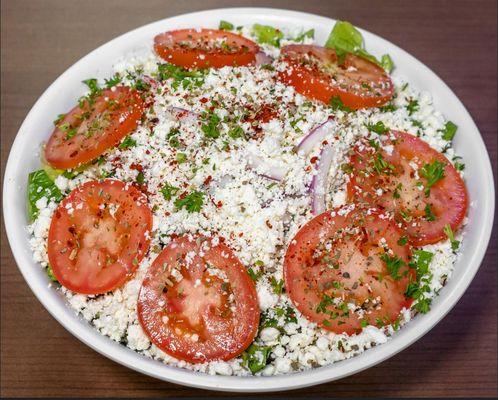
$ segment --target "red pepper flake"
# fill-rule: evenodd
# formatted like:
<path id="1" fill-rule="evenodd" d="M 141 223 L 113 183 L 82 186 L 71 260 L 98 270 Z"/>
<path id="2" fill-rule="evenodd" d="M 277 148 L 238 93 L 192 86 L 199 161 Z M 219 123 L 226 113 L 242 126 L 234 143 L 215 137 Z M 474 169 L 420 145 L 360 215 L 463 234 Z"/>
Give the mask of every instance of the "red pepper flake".
<path id="1" fill-rule="evenodd" d="M 216 205 L 218 208 L 221 208 L 223 204 L 222 201 L 218 201 Z"/>
<path id="2" fill-rule="evenodd" d="M 204 97 L 199 100 L 199 101 L 204 104 L 208 102 L 208 99 Z"/>
<path id="3" fill-rule="evenodd" d="M 315 164 L 318 159 L 319 158 L 315 156 L 310 159 L 311 164 Z"/>
<path id="4" fill-rule="evenodd" d="M 270 220 L 266 220 L 265 222 L 268 228 L 271 229 L 273 228 L 270 222 L 268 221 Z"/>
<path id="5" fill-rule="evenodd" d="M 143 167 L 139 164 L 133 163 L 130 165 L 130 169 L 132 170 L 136 170 L 142 172 L 143 172 Z"/>
<path id="6" fill-rule="evenodd" d="M 238 236 L 241 237 L 243 236 L 243 232 L 240 232 Z"/>
<path id="7" fill-rule="evenodd" d="M 204 185 L 210 185 L 208 184 L 212 181 L 212 177 L 210 174 L 204 181 Z"/>
<path id="8" fill-rule="evenodd" d="M 306 168 L 305 166 L 305 171 L 307 172 L 311 171 L 311 166 L 307 166 Z"/>

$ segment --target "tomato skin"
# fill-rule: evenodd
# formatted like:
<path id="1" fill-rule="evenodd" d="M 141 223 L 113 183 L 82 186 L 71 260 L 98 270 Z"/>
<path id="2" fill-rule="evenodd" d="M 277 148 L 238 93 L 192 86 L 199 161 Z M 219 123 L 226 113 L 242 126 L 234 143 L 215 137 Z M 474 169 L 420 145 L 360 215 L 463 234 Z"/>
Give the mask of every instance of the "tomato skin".
<path id="1" fill-rule="evenodd" d="M 369 147 L 364 147 L 361 151 L 356 148 L 351 160 L 353 171 L 348 187 L 348 195 L 349 199 L 379 207 L 393 213 L 397 221 L 403 225 L 413 245 L 420 246 L 436 243 L 447 238 L 444 232 L 444 228 L 448 223 L 453 231 L 457 231 L 464 220 L 468 207 L 468 197 L 466 187 L 459 173 L 443 154 L 430 147 L 425 141 L 408 133 L 396 131 L 391 132 L 393 140 L 388 141 L 394 146 L 392 154 L 381 151 L 382 157 L 397 168 L 399 177 L 392 177 L 373 174 L 366 178 L 360 171 L 365 169 L 367 162 L 372 156 Z M 430 195 L 426 197 L 423 190 L 415 188 L 417 181 L 423 181 L 409 163 L 416 163 L 419 171 L 423 164 L 435 162 L 444 163 L 444 177 L 430 188 Z M 428 204 L 435 217 L 435 221 L 428 221 L 425 216 L 425 208 Z M 410 211 L 413 218 L 409 221 L 404 220 L 402 212 Z M 394 189 L 398 184 L 402 185 L 398 193 L 399 199 L 394 198 Z M 381 195 L 375 194 L 378 188 L 384 189 Z"/>
<path id="2" fill-rule="evenodd" d="M 157 54 L 166 61 L 172 64 L 186 68 L 220 68 L 226 66 L 241 66 L 254 64 L 256 60 L 256 54 L 259 50 L 259 46 L 250 40 L 233 33 L 220 30 L 206 29 L 197 30 L 193 29 L 182 29 L 161 33 L 154 38 L 154 48 Z M 208 40 L 225 39 L 227 44 L 233 48 L 229 50 L 225 50 L 213 48 L 199 48 L 199 44 L 207 44 Z"/>
<path id="3" fill-rule="evenodd" d="M 384 217 L 377 209 L 362 209 L 351 211 L 347 215 L 341 214 L 340 209 L 335 209 L 318 215 L 302 227 L 291 242 L 286 253 L 284 263 L 284 277 L 287 293 L 294 304 L 305 317 L 332 332 L 352 334 L 361 331 L 361 323 L 362 319 L 375 326 L 378 317 L 387 323 L 395 322 L 403 308 L 409 308 L 413 300 L 404 295 L 410 281 L 414 281 L 416 277 L 414 271 L 407 267 L 411 254 L 409 246 L 397 244 L 402 234 L 393 222 Z M 324 293 L 333 298 L 339 297 L 359 305 L 370 304 L 367 298 L 381 296 L 380 309 L 370 308 L 361 319 L 356 312 L 350 312 L 346 315 L 337 308 L 329 304 L 327 309 L 339 313 L 336 317 L 319 310 L 319 305 L 323 303 Z M 396 280 L 391 277 L 379 257 L 383 252 L 378 243 L 383 237 L 387 245 L 405 264 L 400 270 L 400 279 Z M 332 268 L 324 260 L 323 253 L 316 253 L 327 240 L 333 244 L 326 254 L 339 255 L 336 260 L 337 265 Z M 358 234 L 341 238 L 342 232 L 346 232 L 353 227 L 358 230 Z M 339 282 L 339 286 L 333 286 L 334 282 Z M 382 274 L 382 280 L 376 279 Z"/>
<path id="4" fill-rule="evenodd" d="M 109 292 L 121 286 L 132 276 L 148 250 L 150 240 L 148 236 L 152 229 L 152 213 L 148 207 L 146 197 L 134 187 L 117 180 L 108 179 L 101 182 L 95 181 L 86 182 L 75 189 L 60 203 L 53 216 L 48 235 L 48 256 L 54 275 L 63 286 L 77 293 L 94 295 Z"/>
<path id="5" fill-rule="evenodd" d="M 147 335 L 156 346 L 175 358 L 195 363 L 217 360 L 229 360 L 241 354 L 252 342 L 257 332 L 259 321 L 259 308 L 255 286 L 244 267 L 228 246 L 221 243 L 215 245 L 210 239 L 199 235 L 191 239 L 186 236 L 175 238 L 158 256 L 149 269 L 140 289 L 137 308 L 139 322 Z M 214 266 L 226 274 L 229 282 L 225 283 L 215 277 L 208 276 L 206 271 L 208 264 Z M 182 279 L 173 278 L 172 269 L 181 265 Z M 235 309 L 228 308 L 229 291 L 232 295 Z M 187 257 L 191 257 L 191 262 L 187 261 Z"/>
<path id="6" fill-rule="evenodd" d="M 115 146 L 127 135 L 136 129 L 145 107 L 145 103 L 138 91 L 122 86 L 103 90 L 91 107 L 86 101 L 82 107 L 78 105 L 68 112 L 55 128 L 45 147 L 45 158 L 52 167 L 59 169 L 66 169 L 73 168 L 91 161 L 99 156 L 108 149 Z M 68 138 L 68 131 L 60 128 L 65 125 L 72 127 L 77 131 L 74 136 Z M 90 130 L 93 123 L 100 127 L 94 131 Z M 88 115 L 87 120 L 82 117 Z"/>
<path id="7" fill-rule="evenodd" d="M 382 68 L 363 58 L 349 53 L 345 56 L 343 67 L 338 65 L 338 58 L 334 50 L 323 47 L 311 45 L 289 45 L 283 47 L 281 51 L 282 59 L 288 64 L 289 68 L 279 74 L 279 79 L 286 84 L 294 87 L 297 92 L 309 98 L 329 104 L 333 97 L 338 96 L 346 107 L 356 110 L 356 109 L 382 106 L 391 99 L 394 93 L 394 87 L 390 78 Z M 317 60 L 318 66 L 302 62 L 303 57 L 312 57 Z M 337 80 L 333 82 L 331 72 L 326 72 L 327 68 L 332 71 Z M 361 85 L 367 85 L 376 89 L 366 89 Z M 357 69 L 354 71 L 346 71 L 351 67 Z"/>

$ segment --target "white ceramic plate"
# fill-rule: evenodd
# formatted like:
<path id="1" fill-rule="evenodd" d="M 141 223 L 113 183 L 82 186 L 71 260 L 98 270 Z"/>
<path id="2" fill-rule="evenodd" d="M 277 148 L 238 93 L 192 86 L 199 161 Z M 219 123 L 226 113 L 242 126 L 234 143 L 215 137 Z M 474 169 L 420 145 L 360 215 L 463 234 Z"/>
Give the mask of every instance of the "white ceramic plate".
<path id="1" fill-rule="evenodd" d="M 269 377 L 236 377 L 212 376 L 171 367 L 140 355 L 100 334 L 68 307 L 60 294 L 48 285 L 46 273 L 33 261 L 27 235 L 26 186 L 28 173 L 40 167 L 38 155 L 40 142 L 47 139 L 52 132 L 54 116 L 72 107 L 84 89 L 81 81 L 89 77 L 105 77 L 111 75 L 112 64 L 121 56 L 151 43 L 153 37 L 160 32 L 178 28 L 201 27 L 216 28 L 221 18 L 237 25 L 249 25 L 257 22 L 280 27 L 315 28 L 317 43 L 324 43 L 336 20 L 294 11 L 259 8 L 230 8 L 191 13 L 156 22 L 127 33 L 105 44 L 84 57 L 65 72 L 46 90 L 33 107 L 19 130 L 9 156 L 4 180 L 3 209 L 8 238 L 20 271 L 36 296 L 48 311 L 71 333 L 92 348 L 111 359 L 133 369 L 157 378 L 184 385 L 215 390 L 255 392 L 285 390 L 308 386 L 345 377 L 370 367 L 394 355 L 427 333 L 456 303 L 466 290 L 478 269 L 486 250 L 490 236 L 494 213 L 494 187 L 489 157 L 479 132 L 469 113 L 448 86 L 421 62 L 388 41 L 362 30 L 368 51 L 376 55 L 389 53 L 396 64 L 396 74 L 406 77 L 412 86 L 432 93 L 435 107 L 460 127 L 453 143 L 457 153 L 463 157 L 466 165 L 465 176 L 471 202 L 462 253 L 451 278 L 435 300 L 429 313 L 417 316 L 388 342 L 351 359 L 305 372 Z"/>

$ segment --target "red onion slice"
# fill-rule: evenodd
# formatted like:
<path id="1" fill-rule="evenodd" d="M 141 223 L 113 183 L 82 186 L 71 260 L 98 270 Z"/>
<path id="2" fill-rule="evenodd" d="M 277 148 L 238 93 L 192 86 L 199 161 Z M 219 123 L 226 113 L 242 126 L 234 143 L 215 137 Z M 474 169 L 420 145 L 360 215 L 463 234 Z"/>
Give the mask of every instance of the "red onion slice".
<path id="1" fill-rule="evenodd" d="M 279 166 L 269 165 L 265 160 L 258 156 L 248 152 L 248 166 L 253 170 L 259 175 L 278 182 L 282 181 L 285 177 L 287 170 L 284 168 Z"/>
<path id="2" fill-rule="evenodd" d="M 313 176 L 310 189 L 312 199 L 311 206 L 313 215 L 318 215 L 326 211 L 326 193 L 328 177 L 334 154 L 334 150 L 330 144 L 323 147 L 320 154 L 320 158 L 317 162 L 317 173 Z"/>
<path id="3" fill-rule="evenodd" d="M 271 64 L 273 60 L 272 58 L 262 51 L 261 51 L 256 54 L 256 60 L 255 65 L 260 66 L 260 65 Z"/>
<path id="4" fill-rule="evenodd" d="M 298 145 L 296 149 L 299 153 L 303 153 L 305 155 L 309 154 L 313 149 L 317 145 L 322 142 L 325 137 L 333 132 L 337 127 L 337 123 L 331 117 L 329 119 L 312 130 L 308 135 L 304 137 Z"/>
<path id="5" fill-rule="evenodd" d="M 178 107 L 172 106 L 171 106 L 167 108 L 167 110 L 174 118 L 184 122 L 193 122 L 198 119 L 199 115 L 196 113 L 190 110 Z"/>

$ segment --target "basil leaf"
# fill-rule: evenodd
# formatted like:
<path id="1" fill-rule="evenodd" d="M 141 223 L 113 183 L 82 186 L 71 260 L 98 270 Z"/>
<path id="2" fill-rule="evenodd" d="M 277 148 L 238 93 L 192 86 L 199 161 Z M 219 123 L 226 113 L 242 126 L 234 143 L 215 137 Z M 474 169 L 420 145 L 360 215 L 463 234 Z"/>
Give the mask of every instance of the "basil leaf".
<path id="1" fill-rule="evenodd" d="M 283 33 L 279 30 L 271 26 L 266 25 L 254 24 L 252 28 L 253 33 L 256 37 L 257 42 L 261 44 L 269 44 L 276 47 L 280 47 L 280 40 L 284 37 Z"/>
<path id="2" fill-rule="evenodd" d="M 35 203 L 41 198 L 46 197 L 48 201 L 60 202 L 63 198 L 62 194 L 55 184 L 43 169 L 41 169 L 30 173 L 28 177 L 28 215 L 31 222 L 37 218 L 39 211 Z"/>

